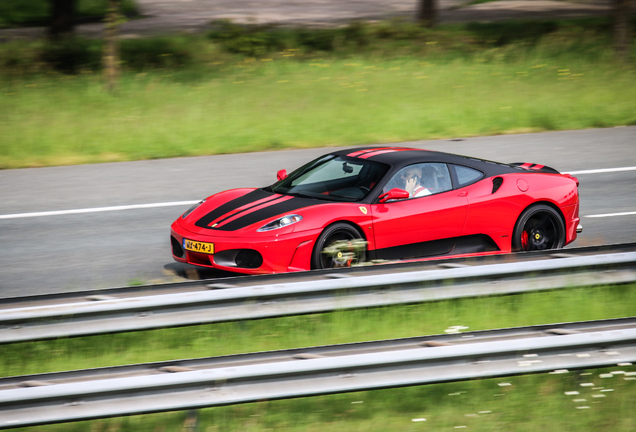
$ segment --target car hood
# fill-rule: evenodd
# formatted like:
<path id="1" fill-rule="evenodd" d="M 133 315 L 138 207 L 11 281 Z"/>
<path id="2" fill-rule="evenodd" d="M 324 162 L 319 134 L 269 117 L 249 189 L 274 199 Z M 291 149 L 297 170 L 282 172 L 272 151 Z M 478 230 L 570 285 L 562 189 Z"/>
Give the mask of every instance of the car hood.
<path id="1" fill-rule="evenodd" d="M 321 204 L 321 202 L 313 199 L 284 195 L 268 192 L 262 189 L 236 189 L 217 194 L 210 197 L 187 217 L 177 219 L 179 225 L 191 232 L 203 235 L 231 235 L 255 225 L 254 229 L 258 228 L 275 217 L 293 213 L 300 209 Z"/>

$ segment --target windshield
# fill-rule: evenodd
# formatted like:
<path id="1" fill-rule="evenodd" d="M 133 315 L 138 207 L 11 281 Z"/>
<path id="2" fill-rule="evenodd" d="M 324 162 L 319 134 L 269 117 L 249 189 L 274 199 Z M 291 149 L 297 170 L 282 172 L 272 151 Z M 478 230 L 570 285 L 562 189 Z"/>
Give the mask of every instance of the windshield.
<path id="1" fill-rule="evenodd" d="M 358 201 L 364 199 L 383 176 L 388 169 L 386 165 L 359 159 L 332 155 L 328 155 L 315 160 L 293 172 L 286 178 L 271 186 L 271 191 L 276 193 L 337 201 Z"/>

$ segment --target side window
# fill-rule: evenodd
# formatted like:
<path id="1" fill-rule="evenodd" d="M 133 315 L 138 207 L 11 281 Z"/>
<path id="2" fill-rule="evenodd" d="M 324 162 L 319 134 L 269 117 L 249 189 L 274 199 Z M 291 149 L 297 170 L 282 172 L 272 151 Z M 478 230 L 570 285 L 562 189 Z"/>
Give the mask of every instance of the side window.
<path id="1" fill-rule="evenodd" d="M 399 171 L 385 186 L 382 192 L 383 194 L 391 189 L 396 188 L 405 190 L 409 193 L 411 198 L 429 195 L 447 191 L 452 189 L 452 184 L 450 174 L 447 165 L 443 163 L 422 163 L 407 166 Z"/>
<path id="2" fill-rule="evenodd" d="M 456 175 L 458 183 L 457 187 L 462 187 L 468 185 L 477 181 L 483 177 L 483 172 L 468 167 L 457 165 L 452 165 Z"/>

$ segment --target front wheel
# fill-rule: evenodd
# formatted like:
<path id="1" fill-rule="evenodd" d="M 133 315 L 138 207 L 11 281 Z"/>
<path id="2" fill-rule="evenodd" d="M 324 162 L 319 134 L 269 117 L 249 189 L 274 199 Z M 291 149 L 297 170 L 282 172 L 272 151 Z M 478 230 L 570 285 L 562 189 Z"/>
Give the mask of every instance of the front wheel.
<path id="1" fill-rule="evenodd" d="M 565 225 L 559 213 L 551 207 L 540 204 L 529 207 L 522 213 L 517 222 L 513 231 L 512 248 L 513 251 L 526 251 L 555 249 L 562 248 L 565 243 Z"/>
<path id="2" fill-rule="evenodd" d="M 322 269 L 342 267 L 349 267 L 364 262 L 366 255 L 366 242 L 357 229 L 350 225 L 345 223 L 336 223 L 326 228 L 321 234 L 316 242 L 312 256 L 312 269 Z"/>

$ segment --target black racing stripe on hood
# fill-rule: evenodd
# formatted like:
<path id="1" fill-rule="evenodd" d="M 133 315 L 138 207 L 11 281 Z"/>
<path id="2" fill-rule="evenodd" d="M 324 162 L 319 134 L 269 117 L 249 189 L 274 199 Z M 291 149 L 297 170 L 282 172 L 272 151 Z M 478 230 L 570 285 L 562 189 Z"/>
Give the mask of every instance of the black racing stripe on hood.
<path id="1" fill-rule="evenodd" d="M 229 213 L 224 217 L 216 222 L 215 225 L 221 225 L 229 219 L 244 213 L 248 212 L 253 209 L 257 207 L 272 203 L 285 198 L 283 195 L 278 195 L 269 199 L 263 200 L 265 201 L 256 202 L 256 204 L 252 205 L 241 210 L 235 213 Z"/>
<path id="2" fill-rule="evenodd" d="M 259 189 L 257 189 L 249 193 L 234 199 L 216 208 L 198 220 L 195 224 L 197 227 L 209 229 L 209 224 L 213 221 L 241 207 L 256 201 L 269 197 L 275 197 L 275 194 Z"/>
<path id="3" fill-rule="evenodd" d="M 294 197 L 294 198 L 281 202 L 276 203 L 261 209 L 255 211 L 238 218 L 218 228 L 210 228 L 210 229 L 226 231 L 234 231 L 275 216 L 290 213 L 302 208 L 318 204 L 317 200 Z"/>

